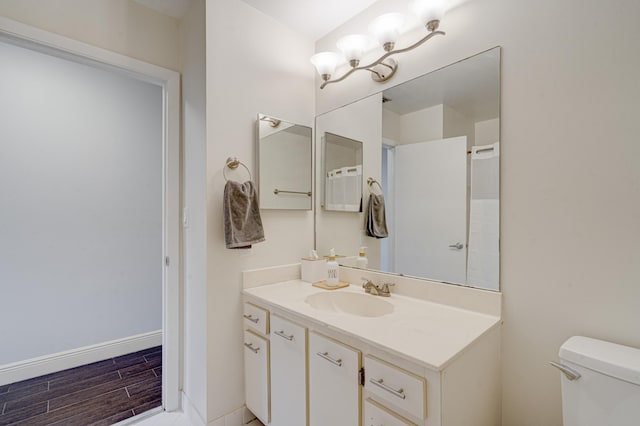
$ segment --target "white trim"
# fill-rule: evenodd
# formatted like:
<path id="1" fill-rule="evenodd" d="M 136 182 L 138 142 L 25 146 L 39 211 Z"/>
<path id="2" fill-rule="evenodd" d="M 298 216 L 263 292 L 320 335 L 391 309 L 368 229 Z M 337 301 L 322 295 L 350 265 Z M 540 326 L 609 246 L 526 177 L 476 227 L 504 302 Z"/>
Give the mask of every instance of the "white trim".
<path id="1" fill-rule="evenodd" d="M 0 38 L 36 49 L 54 50 L 56 55 L 74 61 L 91 63 L 163 87 L 164 116 L 163 142 L 164 146 L 163 219 L 163 253 L 162 262 L 168 256 L 171 260 L 170 265 L 163 267 L 163 405 L 166 411 L 173 411 L 180 408 L 180 391 L 179 387 L 180 369 L 180 323 L 179 272 L 180 268 L 179 247 L 179 183 L 180 105 L 180 74 L 174 71 L 36 28 L 0 16 Z"/>
<path id="2" fill-rule="evenodd" d="M 83 347 L 76 349 L 65 351 L 0 366 L 0 385 L 4 385 L 87 364 L 161 345 L 162 341 L 162 330 L 155 331 Z"/>
<path id="3" fill-rule="evenodd" d="M 182 405 L 184 414 L 188 421 L 190 425 L 195 426 L 206 426 L 205 422 L 202 415 L 191 401 L 187 395 L 183 391 L 182 396 Z"/>
<path id="4" fill-rule="evenodd" d="M 157 407 L 150 410 L 146 411 L 142 413 L 126 419 L 112 425 L 113 426 L 122 426 L 136 424 L 145 424 L 149 425 L 156 424 L 156 420 L 161 416 L 165 416 L 167 415 L 162 407 Z"/>

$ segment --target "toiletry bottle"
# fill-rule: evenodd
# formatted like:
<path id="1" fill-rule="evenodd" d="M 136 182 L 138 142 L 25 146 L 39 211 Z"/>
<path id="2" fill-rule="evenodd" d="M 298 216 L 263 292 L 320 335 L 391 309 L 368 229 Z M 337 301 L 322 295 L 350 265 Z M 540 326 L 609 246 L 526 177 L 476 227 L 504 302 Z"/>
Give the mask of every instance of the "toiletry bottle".
<path id="1" fill-rule="evenodd" d="M 327 286 L 333 287 L 339 284 L 338 268 L 338 264 L 335 259 L 336 259 L 335 254 L 335 250 L 332 248 L 330 251 L 329 259 L 327 262 Z"/>
<path id="2" fill-rule="evenodd" d="M 356 260 L 356 267 L 357 267 L 361 269 L 367 269 L 368 265 L 368 260 L 366 256 L 366 247 L 362 246 L 364 247 L 360 247 L 360 251 L 358 256 Z"/>

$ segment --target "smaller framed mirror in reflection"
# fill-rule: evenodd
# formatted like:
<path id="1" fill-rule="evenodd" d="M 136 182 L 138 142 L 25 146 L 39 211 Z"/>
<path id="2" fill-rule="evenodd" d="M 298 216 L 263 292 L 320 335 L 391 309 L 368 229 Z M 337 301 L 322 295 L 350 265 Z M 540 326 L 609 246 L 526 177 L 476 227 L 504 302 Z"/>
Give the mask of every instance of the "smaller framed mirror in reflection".
<path id="1" fill-rule="evenodd" d="M 357 212 L 361 211 L 362 195 L 362 178 L 363 146 L 362 142 L 331 133 L 325 132 L 323 138 L 324 150 L 323 155 L 324 169 L 324 196 L 322 200 L 322 206 L 325 210 L 334 211 Z"/>
<path id="2" fill-rule="evenodd" d="M 257 162 L 258 166 L 257 181 L 260 209 L 312 210 L 312 131 L 311 127 L 293 123 L 264 114 L 258 114 L 257 123 Z"/>

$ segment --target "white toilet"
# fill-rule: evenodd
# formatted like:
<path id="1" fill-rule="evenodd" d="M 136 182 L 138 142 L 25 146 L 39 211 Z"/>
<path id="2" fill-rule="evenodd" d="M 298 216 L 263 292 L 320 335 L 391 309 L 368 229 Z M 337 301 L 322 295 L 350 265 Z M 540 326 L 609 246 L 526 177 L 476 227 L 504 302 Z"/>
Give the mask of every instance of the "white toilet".
<path id="1" fill-rule="evenodd" d="M 579 336 L 575 336 L 568 339 L 560 348 L 559 355 L 561 362 L 551 364 L 563 371 L 562 382 L 563 426 L 640 426 L 640 350 L 599 340 Z"/>

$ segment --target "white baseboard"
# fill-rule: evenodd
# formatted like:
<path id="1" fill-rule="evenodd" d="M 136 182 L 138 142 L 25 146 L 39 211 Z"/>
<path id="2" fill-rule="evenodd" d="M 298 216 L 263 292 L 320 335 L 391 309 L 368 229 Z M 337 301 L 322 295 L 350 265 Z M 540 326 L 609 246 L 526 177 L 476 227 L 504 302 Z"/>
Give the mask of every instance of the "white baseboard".
<path id="1" fill-rule="evenodd" d="M 75 367 L 157 346 L 162 345 L 162 330 L 150 332 L 66 351 L 0 366 L 0 385 L 8 384 Z"/>

